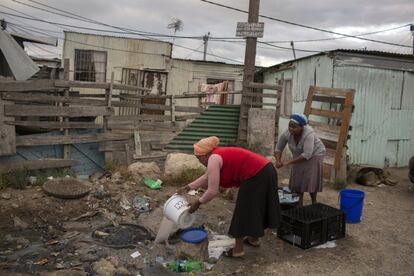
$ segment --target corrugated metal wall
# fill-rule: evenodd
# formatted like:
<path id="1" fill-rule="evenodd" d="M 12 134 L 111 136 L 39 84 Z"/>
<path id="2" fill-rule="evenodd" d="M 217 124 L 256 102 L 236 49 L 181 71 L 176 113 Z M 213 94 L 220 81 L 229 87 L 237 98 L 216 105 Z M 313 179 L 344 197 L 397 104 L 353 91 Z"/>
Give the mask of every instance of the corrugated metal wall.
<path id="1" fill-rule="evenodd" d="M 295 62 L 294 61 L 292 68 L 277 72 L 270 72 L 268 71 L 264 73 L 264 83 L 275 84 L 276 79 L 282 79 L 282 74 L 284 79 L 292 79 L 292 112 L 303 113 L 309 88 L 310 85 L 314 85 L 328 87 L 332 87 L 333 75 L 333 59 L 326 56 L 315 56 Z M 279 133 L 281 133 L 287 129 L 289 118 L 285 116 L 281 116 L 279 123 Z M 275 99 L 264 98 L 264 102 L 274 103 Z M 318 117 L 312 120 L 324 122 L 324 118 Z M 275 93 L 274 91 L 264 90 L 264 93 Z M 315 107 L 322 106 L 317 104 L 316 103 Z M 282 103 L 285 102 L 282 96 Z"/>
<path id="2" fill-rule="evenodd" d="M 407 166 L 409 158 L 414 154 L 414 73 L 392 70 L 352 66 L 336 66 L 335 71 L 334 86 L 338 87 L 355 89 L 355 108 L 351 122 L 352 127 L 351 138 L 349 142 L 349 153 L 352 164 L 364 164 L 395 167 Z"/>
<path id="3" fill-rule="evenodd" d="M 303 112 L 309 85 L 340 88 L 348 88 L 355 89 L 356 93 L 354 101 L 355 107 L 351 123 L 352 127 L 351 138 L 348 142 L 350 159 L 352 164 L 363 164 L 381 167 L 385 166 L 396 167 L 407 166 L 410 156 L 414 155 L 414 73 L 406 70 L 387 69 L 386 62 L 380 57 L 377 61 L 375 56 L 366 57 L 359 59 L 351 55 L 335 59 L 326 56 L 314 56 L 293 62 L 293 68 L 273 73 L 269 70 L 264 73 L 264 83 L 275 83 L 276 78 L 280 79 L 283 75 L 285 79 L 292 78 L 293 112 Z M 287 128 L 288 119 L 281 117 L 279 133 Z M 390 61 L 394 67 L 400 60 L 396 59 Z M 375 68 L 376 64 L 381 64 L 381 68 Z"/>

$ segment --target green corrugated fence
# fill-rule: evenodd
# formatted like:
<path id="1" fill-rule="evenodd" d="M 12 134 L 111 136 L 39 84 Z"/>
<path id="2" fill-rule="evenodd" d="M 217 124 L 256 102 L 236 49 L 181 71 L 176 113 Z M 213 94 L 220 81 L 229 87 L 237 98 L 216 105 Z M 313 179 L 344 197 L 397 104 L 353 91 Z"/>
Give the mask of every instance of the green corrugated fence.
<path id="1" fill-rule="evenodd" d="M 236 141 L 238 133 L 239 120 L 240 106 L 230 105 L 211 105 L 195 119 L 165 147 L 166 150 L 186 152 L 193 152 L 193 148 L 192 145 L 200 139 L 211 136 L 216 136 L 220 138 L 220 146 L 227 146 L 234 143 Z"/>

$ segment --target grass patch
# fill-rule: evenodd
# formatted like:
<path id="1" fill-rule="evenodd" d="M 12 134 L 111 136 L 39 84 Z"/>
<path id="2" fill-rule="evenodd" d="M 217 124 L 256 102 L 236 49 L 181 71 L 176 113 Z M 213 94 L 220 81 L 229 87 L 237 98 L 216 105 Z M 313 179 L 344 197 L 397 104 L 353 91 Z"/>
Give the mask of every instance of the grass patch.
<path id="1" fill-rule="evenodd" d="M 205 169 L 198 167 L 200 168 L 195 168 L 187 169 L 182 171 L 181 175 L 180 175 L 174 179 L 174 182 L 177 184 L 186 184 L 190 183 L 201 176 L 205 174 Z"/>
<path id="2" fill-rule="evenodd" d="M 127 165 L 123 165 L 113 161 L 107 161 L 105 164 L 105 166 L 106 170 L 110 171 L 113 173 L 118 172 L 120 173 L 122 178 L 126 181 L 131 181 L 132 179 L 132 174 L 129 170 L 128 172 L 128 167 Z"/>
<path id="3" fill-rule="evenodd" d="M 29 177 L 34 177 L 35 181 L 34 185 L 42 185 L 48 180 L 47 178 L 51 176 L 54 178 L 63 177 L 67 175 L 72 176 L 74 175 L 69 168 L 59 168 L 39 170 L 30 170 L 24 168 L 9 172 L 0 172 L 0 190 L 9 187 L 16 189 L 23 189 L 30 184 Z"/>

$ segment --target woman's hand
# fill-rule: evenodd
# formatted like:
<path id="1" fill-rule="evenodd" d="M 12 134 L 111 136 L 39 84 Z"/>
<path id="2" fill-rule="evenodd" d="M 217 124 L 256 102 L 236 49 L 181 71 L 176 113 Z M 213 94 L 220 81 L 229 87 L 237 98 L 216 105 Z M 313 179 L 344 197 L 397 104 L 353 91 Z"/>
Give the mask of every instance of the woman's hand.
<path id="1" fill-rule="evenodd" d="M 193 213 L 197 210 L 198 210 L 201 204 L 201 203 L 197 198 L 197 200 L 191 203 L 189 203 L 190 209 L 189 208 L 189 213 Z"/>
<path id="2" fill-rule="evenodd" d="M 276 161 L 276 168 L 280 168 L 284 166 L 285 164 L 281 161 L 277 162 L 279 161 Z"/>
<path id="3" fill-rule="evenodd" d="M 176 193 L 180 195 L 188 193 L 191 189 L 190 188 L 188 185 L 186 185 L 176 190 Z"/>

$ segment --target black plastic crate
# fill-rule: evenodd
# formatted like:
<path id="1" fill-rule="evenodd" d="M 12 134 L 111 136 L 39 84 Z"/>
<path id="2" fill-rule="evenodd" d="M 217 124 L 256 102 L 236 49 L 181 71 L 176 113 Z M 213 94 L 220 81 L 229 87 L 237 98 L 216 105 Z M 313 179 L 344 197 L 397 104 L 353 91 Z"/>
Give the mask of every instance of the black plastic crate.
<path id="1" fill-rule="evenodd" d="M 281 224 L 278 230 L 278 237 L 301 248 L 305 249 L 325 243 L 326 241 L 341 238 L 345 236 L 345 216 L 341 211 L 329 206 L 318 203 L 320 204 L 309 205 L 301 208 L 291 209 L 282 212 Z"/>
<path id="2" fill-rule="evenodd" d="M 326 218 L 315 212 L 308 206 L 300 208 L 290 209 L 282 212 L 281 224 L 277 232 L 279 238 L 303 249 L 306 249 L 326 242 L 326 238 L 327 222 Z"/>
<path id="3" fill-rule="evenodd" d="M 345 237 L 346 226 L 345 217 L 345 213 L 340 210 L 324 204 L 318 203 L 313 205 L 309 205 L 314 209 L 314 211 L 319 213 L 327 218 L 327 240 L 330 241 Z"/>

